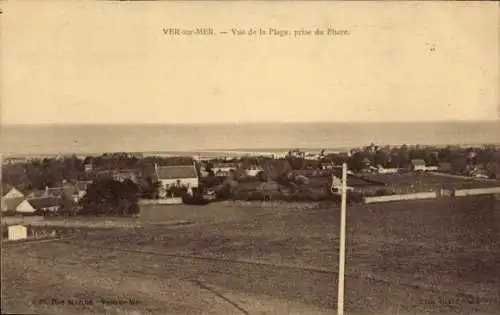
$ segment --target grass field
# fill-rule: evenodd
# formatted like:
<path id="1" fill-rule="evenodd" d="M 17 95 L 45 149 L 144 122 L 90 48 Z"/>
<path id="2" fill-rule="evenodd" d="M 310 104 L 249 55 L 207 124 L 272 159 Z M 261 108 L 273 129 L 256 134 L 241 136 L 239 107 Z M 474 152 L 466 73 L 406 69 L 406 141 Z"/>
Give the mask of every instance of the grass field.
<path id="1" fill-rule="evenodd" d="M 481 181 L 472 179 L 452 177 L 440 176 L 427 173 L 402 173 L 400 174 L 367 174 L 363 176 L 368 179 L 386 183 L 388 186 L 396 191 L 402 191 L 411 190 L 415 192 L 435 190 L 440 188 L 457 189 L 464 189 L 500 186 L 500 181 Z"/>
<path id="2" fill-rule="evenodd" d="M 102 230 L 88 235 L 86 239 L 79 238 L 56 243 L 46 243 L 24 247 L 3 248 L 3 310 L 10 312 L 64 314 L 284 314 L 334 314 L 336 309 L 339 209 L 290 209 L 238 208 L 213 204 L 207 207 L 179 207 L 170 209 L 166 217 L 192 220 L 192 225 L 167 228 L 148 226 L 131 230 L 119 229 Z M 346 314 L 498 314 L 500 290 L 500 205 L 491 198 L 464 198 L 371 205 L 357 205 L 350 208 L 347 221 Z M 43 303 L 39 300 L 53 297 L 68 301 L 87 301 L 86 305 Z M 119 305 L 112 301 L 125 301 Z"/>

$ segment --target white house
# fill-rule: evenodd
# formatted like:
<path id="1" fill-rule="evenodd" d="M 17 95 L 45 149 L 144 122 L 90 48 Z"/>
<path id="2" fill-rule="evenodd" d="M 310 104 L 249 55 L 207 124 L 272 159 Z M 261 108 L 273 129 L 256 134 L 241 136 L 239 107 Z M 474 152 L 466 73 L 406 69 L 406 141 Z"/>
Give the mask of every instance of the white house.
<path id="1" fill-rule="evenodd" d="M 411 166 L 413 171 L 418 172 L 425 172 L 426 170 L 426 164 L 425 160 L 421 159 L 415 159 L 411 160 Z"/>
<path id="2" fill-rule="evenodd" d="M 8 239 L 11 240 L 18 240 L 27 239 L 27 229 L 25 226 L 21 225 L 14 225 L 8 227 Z"/>
<path id="3" fill-rule="evenodd" d="M 413 171 L 419 172 L 432 171 L 438 171 L 440 167 L 436 166 L 427 166 L 425 160 L 421 159 L 413 159 L 415 160 L 411 160 L 411 163 Z"/>
<path id="4" fill-rule="evenodd" d="M 1 207 L 2 211 L 4 211 L 15 210 L 16 208 L 25 198 L 24 194 L 15 188 L 12 188 L 10 191 L 1 198 Z"/>
<path id="5" fill-rule="evenodd" d="M 259 166 L 256 165 L 245 168 L 245 172 L 246 176 L 254 177 L 258 175 L 259 173 L 263 171 L 263 168 Z"/>
<path id="6" fill-rule="evenodd" d="M 275 159 L 279 159 L 286 158 L 289 152 L 276 152 L 273 154 L 273 158 Z"/>
<path id="7" fill-rule="evenodd" d="M 332 180 L 330 189 L 332 193 L 336 193 L 340 194 L 342 190 L 342 179 L 334 175 L 332 175 Z M 353 191 L 354 189 L 353 187 L 347 186 L 346 185 L 346 190 L 349 191 Z"/>
<path id="8" fill-rule="evenodd" d="M 235 171 L 237 169 L 237 165 L 234 163 L 221 163 L 217 164 L 214 164 L 212 168 L 213 173 L 217 176 L 219 173 L 220 175 L 221 176 L 227 176 L 231 171 Z"/>
<path id="9" fill-rule="evenodd" d="M 190 189 L 199 187 L 199 180 L 198 176 L 197 171 L 194 165 L 185 165 L 163 166 L 159 166 L 155 163 L 155 170 L 157 179 L 160 184 L 160 195 L 163 199 L 166 197 L 166 193 L 170 187 L 187 187 L 189 193 Z"/>
<path id="10" fill-rule="evenodd" d="M 304 157 L 307 160 L 318 160 L 322 157 L 318 154 L 310 153 L 306 153 Z"/>
<path id="11" fill-rule="evenodd" d="M 138 181 L 138 176 L 136 171 L 134 170 L 120 170 L 118 171 L 113 173 L 112 176 L 112 177 L 114 180 L 122 182 L 128 179 L 135 183 L 139 182 Z"/>
<path id="12" fill-rule="evenodd" d="M 23 198 L 24 196 L 24 194 L 15 188 L 11 188 L 11 190 L 3 196 L 3 199 L 15 198 L 19 198 L 19 197 Z"/>
<path id="13" fill-rule="evenodd" d="M 439 166 L 426 166 L 426 171 L 437 171 L 439 170 Z"/>
<path id="14" fill-rule="evenodd" d="M 77 202 L 85 196 L 87 191 L 87 187 L 91 184 L 92 184 L 92 181 L 77 181 L 75 185 L 76 190 L 76 194 L 74 196 L 74 200 Z"/>
<path id="15" fill-rule="evenodd" d="M 394 174 L 399 172 L 399 168 L 385 168 L 380 165 L 377 166 L 376 172 L 380 174 Z"/>
<path id="16" fill-rule="evenodd" d="M 25 213 L 32 213 L 36 211 L 37 209 L 33 207 L 29 201 L 28 200 L 24 200 L 17 206 L 15 210 L 18 212 Z"/>

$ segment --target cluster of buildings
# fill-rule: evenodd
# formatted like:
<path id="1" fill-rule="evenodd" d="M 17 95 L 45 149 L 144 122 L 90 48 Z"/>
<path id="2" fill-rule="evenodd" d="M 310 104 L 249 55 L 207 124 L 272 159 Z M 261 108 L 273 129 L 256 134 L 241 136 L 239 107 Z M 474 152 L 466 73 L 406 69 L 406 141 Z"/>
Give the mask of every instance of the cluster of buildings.
<path id="1" fill-rule="evenodd" d="M 45 188 L 44 190 L 22 191 L 14 187 L 13 187 L 4 194 L 1 199 L 1 207 L 2 211 L 15 211 L 21 213 L 34 213 L 38 211 L 47 212 L 57 212 L 63 204 L 63 198 L 77 208 L 78 201 L 85 195 L 89 182 L 78 181 L 74 184 L 64 183 L 61 187 L 51 188 Z"/>
<path id="2" fill-rule="evenodd" d="M 234 172 L 241 167 L 241 163 L 229 162 L 223 163 L 216 163 L 211 167 L 211 171 L 214 176 L 221 177 L 225 177 L 229 176 L 233 172 Z M 257 165 L 251 165 L 244 168 L 243 171 L 246 176 L 250 177 L 254 177 L 264 170 L 261 166 Z M 202 165 L 200 172 L 202 177 L 207 177 L 210 173 L 207 168 L 206 165 Z"/>

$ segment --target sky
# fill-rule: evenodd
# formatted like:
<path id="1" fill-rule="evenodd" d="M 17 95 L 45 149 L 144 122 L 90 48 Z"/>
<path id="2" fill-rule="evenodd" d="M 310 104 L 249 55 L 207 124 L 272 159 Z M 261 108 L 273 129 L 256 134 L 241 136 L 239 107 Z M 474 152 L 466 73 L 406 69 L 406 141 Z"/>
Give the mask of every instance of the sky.
<path id="1" fill-rule="evenodd" d="M 499 87 L 499 8 L 496 3 L 464 2 L 374 2 L 229 2 L 164 2 L 10 1 L 1 3 L 1 116 L 3 124 L 154 123 L 233 123 L 279 121 L 283 122 L 492 120 L 500 116 Z M 330 28 L 350 32 L 344 36 L 283 36 L 231 35 L 231 28 L 297 30 Z M 164 34 L 163 28 L 193 29 L 197 27 L 213 27 L 217 34 L 212 36 L 170 36 Z"/>

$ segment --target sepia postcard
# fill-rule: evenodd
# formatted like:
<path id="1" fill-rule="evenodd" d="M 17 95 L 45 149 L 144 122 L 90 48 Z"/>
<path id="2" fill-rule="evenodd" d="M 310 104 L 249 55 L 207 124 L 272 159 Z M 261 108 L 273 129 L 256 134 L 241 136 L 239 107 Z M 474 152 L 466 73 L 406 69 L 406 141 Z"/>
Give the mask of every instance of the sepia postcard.
<path id="1" fill-rule="evenodd" d="M 155 314 L 271 315 L 500 314 L 500 7 L 496 1 L 61 1 L 0 1 L 1 215 L 1 314 Z"/>

